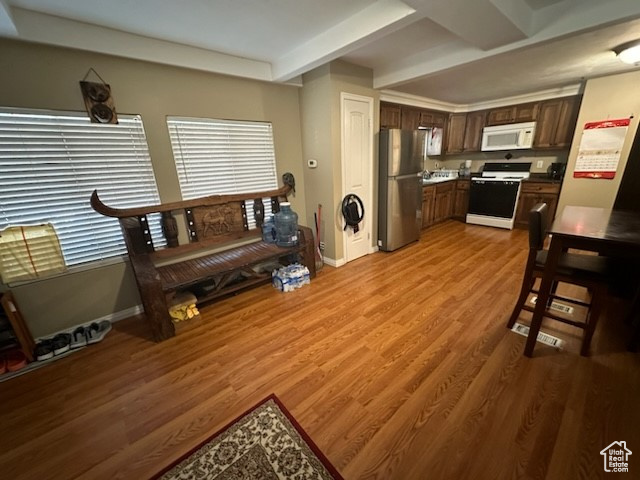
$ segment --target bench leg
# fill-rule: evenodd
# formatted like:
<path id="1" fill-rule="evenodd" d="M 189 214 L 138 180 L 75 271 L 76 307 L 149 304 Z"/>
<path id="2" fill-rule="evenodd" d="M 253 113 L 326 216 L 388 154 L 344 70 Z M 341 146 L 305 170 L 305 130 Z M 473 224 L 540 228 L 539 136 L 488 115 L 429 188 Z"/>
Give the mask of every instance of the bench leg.
<path id="1" fill-rule="evenodd" d="M 144 256 L 131 257 L 132 265 L 134 269 L 139 292 L 143 305 L 146 319 L 152 333 L 153 339 L 158 342 L 169 338 L 175 336 L 175 328 L 169 314 L 167 301 L 157 272 L 149 260 Z"/>

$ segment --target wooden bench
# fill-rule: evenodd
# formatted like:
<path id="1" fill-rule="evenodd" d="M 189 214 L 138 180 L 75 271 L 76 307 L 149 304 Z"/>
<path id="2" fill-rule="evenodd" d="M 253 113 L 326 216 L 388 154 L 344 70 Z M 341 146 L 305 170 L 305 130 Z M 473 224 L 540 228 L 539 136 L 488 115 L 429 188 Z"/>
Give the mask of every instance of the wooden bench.
<path id="1" fill-rule="evenodd" d="M 155 340 L 160 341 L 175 335 L 175 329 L 168 312 L 172 298 L 179 291 L 188 290 L 195 294 L 199 304 L 255 285 L 270 282 L 270 271 L 262 271 L 258 266 L 279 261 L 286 264 L 297 260 L 309 268 L 311 278 L 315 276 L 315 259 L 313 233 L 308 227 L 299 226 L 299 245 L 292 247 L 281 247 L 261 240 L 261 227 L 264 217 L 263 198 L 269 198 L 273 213 L 277 212 L 281 201 L 286 201 L 291 186 L 286 186 L 277 190 L 229 195 L 218 195 L 145 207 L 121 209 L 108 207 L 100 199 L 96 190 L 91 197 L 91 205 L 98 213 L 119 219 L 147 319 Z M 151 214 L 159 214 L 166 247 L 155 248 L 148 224 Z M 256 227 L 249 228 L 246 203 L 252 206 Z M 189 238 L 180 244 L 179 236 Z M 183 227 L 181 231 L 178 227 L 179 222 Z"/>

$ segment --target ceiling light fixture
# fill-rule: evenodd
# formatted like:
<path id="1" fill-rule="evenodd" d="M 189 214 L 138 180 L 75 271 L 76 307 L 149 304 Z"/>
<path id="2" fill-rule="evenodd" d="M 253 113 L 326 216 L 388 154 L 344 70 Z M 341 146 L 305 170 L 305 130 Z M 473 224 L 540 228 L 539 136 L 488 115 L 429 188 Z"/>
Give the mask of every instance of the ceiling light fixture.
<path id="1" fill-rule="evenodd" d="M 621 61 L 628 64 L 636 64 L 640 63 L 640 40 L 635 40 L 630 42 L 625 43 L 613 48 L 613 50 Z"/>

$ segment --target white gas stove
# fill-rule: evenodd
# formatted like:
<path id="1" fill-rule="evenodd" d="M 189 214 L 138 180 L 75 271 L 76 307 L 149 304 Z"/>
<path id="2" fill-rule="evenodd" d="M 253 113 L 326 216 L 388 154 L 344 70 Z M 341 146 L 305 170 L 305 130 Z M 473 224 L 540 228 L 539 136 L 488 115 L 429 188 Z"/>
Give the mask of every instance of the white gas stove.
<path id="1" fill-rule="evenodd" d="M 481 177 L 471 177 L 469 207 L 466 219 L 467 223 L 483 225 L 509 229 L 513 229 L 517 204 L 520 191 L 520 185 L 522 180 L 529 177 L 531 163 L 486 163 Z"/>

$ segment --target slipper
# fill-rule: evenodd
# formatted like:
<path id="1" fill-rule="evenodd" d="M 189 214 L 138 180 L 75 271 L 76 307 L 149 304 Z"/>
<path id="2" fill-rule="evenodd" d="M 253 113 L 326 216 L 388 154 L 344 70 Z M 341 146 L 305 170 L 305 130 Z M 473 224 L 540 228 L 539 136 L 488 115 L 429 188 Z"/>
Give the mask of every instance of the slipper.
<path id="1" fill-rule="evenodd" d="M 72 338 L 71 334 L 65 333 L 60 333 L 55 336 L 51 341 L 53 349 L 53 355 L 59 355 L 65 353 L 69 351 Z"/>
<path id="2" fill-rule="evenodd" d="M 7 371 L 12 372 L 19 370 L 27 365 L 27 359 L 24 353 L 20 350 L 13 350 L 5 353 L 6 359 L 6 367 Z"/>
<path id="3" fill-rule="evenodd" d="M 70 346 L 71 349 L 79 348 L 87 345 L 86 331 L 85 327 L 81 326 L 73 330 Z"/>
<path id="4" fill-rule="evenodd" d="M 48 360 L 54 356 L 52 342 L 48 339 L 37 344 L 34 351 L 35 356 L 38 361 Z"/>
<path id="5" fill-rule="evenodd" d="M 91 323 L 87 329 L 86 327 L 86 334 L 87 344 L 92 344 L 100 342 L 112 328 L 111 324 L 108 320 L 104 320 L 98 323 Z"/>

